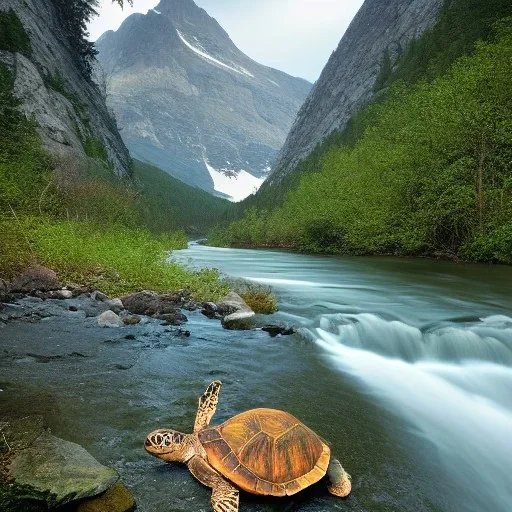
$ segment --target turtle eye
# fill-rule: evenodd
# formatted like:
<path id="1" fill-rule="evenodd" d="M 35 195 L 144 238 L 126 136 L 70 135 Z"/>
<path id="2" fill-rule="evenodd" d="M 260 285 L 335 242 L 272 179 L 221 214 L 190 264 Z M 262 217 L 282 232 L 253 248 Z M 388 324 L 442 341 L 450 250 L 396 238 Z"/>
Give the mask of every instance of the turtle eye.
<path id="1" fill-rule="evenodd" d="M 146 438 L 145 443 L 146 446 L 151 446 L 152 444 L 149 438 Z"/>

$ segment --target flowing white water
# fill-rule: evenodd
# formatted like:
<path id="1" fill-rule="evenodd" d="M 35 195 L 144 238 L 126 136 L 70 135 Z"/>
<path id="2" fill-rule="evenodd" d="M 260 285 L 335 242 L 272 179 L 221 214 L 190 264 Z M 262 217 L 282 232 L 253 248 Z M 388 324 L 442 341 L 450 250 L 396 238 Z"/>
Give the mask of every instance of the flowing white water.
<path id="1" fill-rule="evenodd" d="M 197 264 L 216 266 L 226 273 L 271 286 L 280 300 L 280 319 L 302 327 L 300 332 L 317 346 L 335 372 L 341 388 L 349 380 L 368 397 L 395 416 L 398 436 L 405 425 L 409 428 L 413 445 L 401 437 L 396 440 L 398 450 L 404 450 L 411 460 L 418 458 L 418 473 L 422 474 L 424 468 L 441 503 L 435 510 L 446 512 L 512 512 L 512 327 L 510 290 L 511 268 L 453 264 L 423 260 L 398 260 L 390 258 L 343 258 L 311 256 L 275 251 L 228 250 L 192 246 L 183 253 Z M 357 430 L 364 436 L 364 427 Z"/>
<path id="2" fill-rule="evenodd" d="M 327 353 L 336 368 L 355 377 L 364 383 L 370 393 L 376 396 L 385 407 L 406 419 L 416 432 L 435 447 L 444 467 L 438 469 L 451 478 L 450 485 L 470 498 L 463 510 L 506 512 L 512 510 L 512 370 L 512 319 L 503 316 L 486 318 L 471 325 L 443 327 L 425 333 L 397 321 L 387 322 L 371 314 L 351 315 L 324 315 L 320 321 L 320 327 L 308 331 L 308 335 Z"/>

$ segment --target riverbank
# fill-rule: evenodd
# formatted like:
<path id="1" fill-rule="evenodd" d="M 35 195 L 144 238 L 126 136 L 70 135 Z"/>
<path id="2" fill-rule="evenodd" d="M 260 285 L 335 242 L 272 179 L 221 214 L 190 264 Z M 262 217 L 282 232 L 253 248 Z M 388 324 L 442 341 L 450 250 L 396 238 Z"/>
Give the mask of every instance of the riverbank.
<path id="1" fill-rule="evenodd" d="M 124 345 L 136 342 L 143 350 L 166 349 L 191 337 L 187 316 L 195 312 L 216 321 L 220 320 L 225 329 L 253 329 L 257 326 L 256 315 L 240 296 L 232 292 L 219 302 L 197 302 L 187 290 L 159 294 L 152 291 L 137 292 L 113 299 L 98 290 L 91 291 L 87 286 L 62 285 L 54 271 L 40 266 L 34 266 L 3 287 L 0 296 L 0 336 L 1 342 L 0 366 L 7 366 L 6 375 L 17 368 L 28 369 L 39 377 L 48 369 L 54 370 L 58 366 L 63 378 L 70 379 L 70 369 L 80 375 L 88 359 L 94 356 L 90 349 L 96 335 L 106 347 Z M 52 435 L 48 430 L 54 410 L 33 403 L 33 392 L 17 379 L 15 384 L 2 378 L 0 384 L 2 400 L 0 407 L 0 508 L 2 512 L 46 510 L 47 506 L 65 506 L 65 510 L 71 512 L 127 512 L 134 507 L 134 500 L 122 483 L 117 482 L 118 474 L 97 462 L 80 446 L 83 440 L 75 439 L 75 444 Z M 104 360 L 110 373 L 128 371 L 136 364 L 131 357 L 125 360 L 110 352 Z M 260 321 L 259 327 L 273 336 L 294 333 L 275 325 L 266 325 Z"/>

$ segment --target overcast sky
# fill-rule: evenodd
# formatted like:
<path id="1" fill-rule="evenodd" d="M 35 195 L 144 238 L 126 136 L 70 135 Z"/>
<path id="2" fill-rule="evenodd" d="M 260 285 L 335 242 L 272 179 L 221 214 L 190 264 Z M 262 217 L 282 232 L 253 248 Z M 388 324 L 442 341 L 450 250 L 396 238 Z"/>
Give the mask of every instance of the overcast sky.
<path id="1" fill-rule="evenodd" d="M 203 8 L 220 23 L 237 46 L 251 58 L 262 64 L 276 68 L 295 76 L 303 77 L 313 82 L 318 78 L 331 53 L 335 50 L 348 25 L 362 4 L 364 0 L 195 0 L 197 5 Z M 127 16 L 135 12 L 145 13 L 158 4 L 160 0 L 134 0 L 133 9 L 126 5 L 123 11 L 110 0 L 101 0 L 100 16 L 89 25 L 92 40 L 96 40 L 105 31 L 111 29 L 116 30 Z"/>

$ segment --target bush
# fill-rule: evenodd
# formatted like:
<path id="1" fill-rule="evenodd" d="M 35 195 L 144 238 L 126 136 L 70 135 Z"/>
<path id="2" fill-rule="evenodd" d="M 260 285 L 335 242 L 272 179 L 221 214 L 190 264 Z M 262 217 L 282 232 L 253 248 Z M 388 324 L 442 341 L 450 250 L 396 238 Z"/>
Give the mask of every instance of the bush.
<path id="1" fill-rule="evenodd" d="M 29 56 L 31 52 L 31 46 L 29 37 L 17 15 L 12 8 L 5 12 L 0 11 L 0 50 L 12 52 L 18 52 L 24 54 L 25 56 Z"/>

